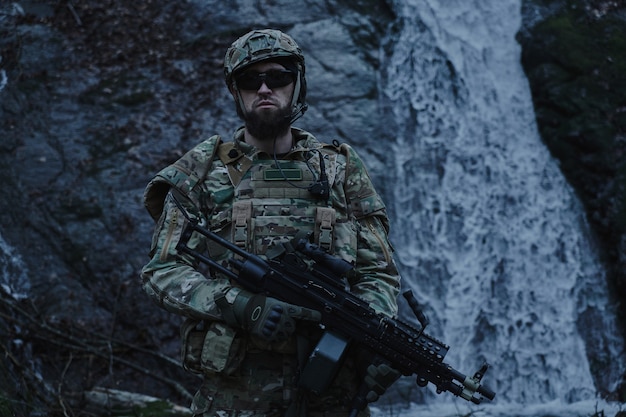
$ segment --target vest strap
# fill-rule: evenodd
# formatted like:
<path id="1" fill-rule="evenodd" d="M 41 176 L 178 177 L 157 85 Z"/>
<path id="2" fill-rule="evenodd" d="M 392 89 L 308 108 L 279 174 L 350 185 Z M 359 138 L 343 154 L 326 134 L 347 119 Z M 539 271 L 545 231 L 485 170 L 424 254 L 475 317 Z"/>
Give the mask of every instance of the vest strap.
<path id="1" fill-rule="evenodd" d="M 227 168 L 229 177 L 234 187 L 237 187 L 243 177 L 252 165 L 252 161 L 242 153 L 236 149 L 233 142 L 225 142 L 219 147 L 218 156 Z"/>
<path id="2" fill-rule="evenodd" d="M 336 220 L 336 213 L 334 209 L 329 207 L 318 207 L 316 210 L 316 216 L 314 234 L 314 239 L 318 245 L 329 253 L 332 253 L 334 239 L 333 238 L 334 225 Z"/>
<path id="3" fill-rule="evenodd" d="M 249 247 L 249 242 L 252 212 L 252 202 L 248 200 L 234 202 L 233 207 L 233 236 L 232 242 L 236 245 L 247 250 Z"/>

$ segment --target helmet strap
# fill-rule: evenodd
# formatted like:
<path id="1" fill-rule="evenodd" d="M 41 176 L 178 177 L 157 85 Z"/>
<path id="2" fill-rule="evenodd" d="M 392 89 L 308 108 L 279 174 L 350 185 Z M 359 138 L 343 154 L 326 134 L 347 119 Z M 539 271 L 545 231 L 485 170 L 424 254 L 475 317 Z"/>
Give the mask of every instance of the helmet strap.
<path id="1" fill-rule="evenodd" d="M 290 124 L 292 124 L 303 115 L 306 110 L 307 106 L 302 104 L 299 102 L 300 98 L 301 86 L 301 73 L 302 72 L 298 71 L 292 97 L 291 105 L 292 111 L 290 120 Z"/>
<path id="2" fill-rule="evenodd" d="M 231 85 L 231 88 L 234 93 L 235 100 L 237 108 L 237 112 L 239 116 L 243 119 L 245 118 L 245 109 L 244 102 L 239 89 L 234 80 Z"/>

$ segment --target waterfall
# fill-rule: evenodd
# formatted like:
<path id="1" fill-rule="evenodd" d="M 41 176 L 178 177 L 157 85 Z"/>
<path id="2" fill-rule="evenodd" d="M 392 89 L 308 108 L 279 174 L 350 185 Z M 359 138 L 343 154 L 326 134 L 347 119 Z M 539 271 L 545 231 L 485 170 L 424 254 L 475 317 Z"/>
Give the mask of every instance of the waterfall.
<path id="1" fill-rule="evenodd" d="M 395 171 L 389 212 L 394 228 L 392 236 L 405 287 L 410 287 L 425 306 L 431 322 L 427 332 L 451 345 L 445 362 L 470 375 L 485 361 L 493 365 L 483 381 L 497 392 L 495 404 L 566 404 L 595 399 L 599 393 L 613 389 L 624 369 L 623 348 L 609 303 L 605 275 L 590 237 L 582 207 L 540 138 L 536 127 L 530 92 L 520 62 L 520 48 L 514 37 L 521 24 L 521 0 L 396 0 L 393 5 L 398 18 L 383 46 L 382 102 L 396 131 L 393 149 Z M 434 395 L 424 394 L 424 402 L 431 404 L 451 402 L 451 394 Z M 599 364 L 590 365 L 590 356 Z"/>
<path id="2" fill-rule="evenodd" d="M 3 68 L 1 71 L 0 69 L 0 91 L 2 91 L 6 86 L 8 82 L 8 78 L 7 77 L 6 72 Z M 1 61 L 1 55 L 0 57 L 0 63 Z"/>
<path id="3" fill-rule="evenodd" d="M 30 281 L 27 273 L 27 269 L 20 255 L 16 253 L 15 249 L 6 242 L 4 238 L 0 234 L 0 288 L 5 294 L 17 300 L 28 297 L 30 292 Z"/>

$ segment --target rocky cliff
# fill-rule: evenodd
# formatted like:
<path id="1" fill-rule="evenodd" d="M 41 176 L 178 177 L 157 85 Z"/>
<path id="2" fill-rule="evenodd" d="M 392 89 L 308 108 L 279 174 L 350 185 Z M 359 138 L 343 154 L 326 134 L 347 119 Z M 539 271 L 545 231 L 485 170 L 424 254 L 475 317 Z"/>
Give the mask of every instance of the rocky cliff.
<path id="1" fill-rule="evenodd" d="M 384 139 L 391 135 L 378 107 L 377 77 L 381 38 L 392 30 L 393 10 L 385 1 L 364 0 L 227 2 L 209 0 L 128 2 L 120 0 L 68 2 L 34 0 L 0 4 L 0 173 L 3 197 L 0 201 L 0 229 L 7 282 L 2 282 L 0 339 L 3 348 L 0 375 L 0 412 L 62 414 L 83 409 L 84 392 L 98 386 L 139 392 L 186 404 L 197 380 L 178 369 L 178 320 L 150 303 L 139 287 L 139 271 L 146 261 L 153 224 L 142 207 L 142 190 L 152 175 L 203 138 L 218 132 L 227 137 L 239 123 L 222 79 L 222 55 L 232 40 L 253 27 L 278 27 L 293 35 L 306 52 L 310 110 L 298 125 L 319 134 L 321 139 L 347 141 L 356 146 L 368 163 L 380 189 L 386 191 Z M 540 2 L 524 2 L 526 25 L 520 33 L 524 63 L 534 95 L 539 125 L 548 146 L 583 200 L 619 294 L 624 297 L 624 232 L 626 228 L 623 160 L 625 119 L 623 35 L 622 9 L 614 2 Z"/>
<path id="2" fill-rule="evenodd" d="M 376 169 L 375 141 L 383 137 L 381 122 L 369 116 L 376 113 L 376 84 L 378 40 L 393 15 L 383 2 L 370 1 L 240 2 L 202 1 L 175 2 L 160 0 L 129 2 L 112 0 L 75 2 L 27 1 L 0 5 L 0 175 L 3 179 L 0 213 L 1 235 L 7 246 L 5 263 L 17 271 L 3 285 L 1 313 L 7 318 L 0 328 L 1 340 L 11 359 L 1 364 L 0 390 L 17 401 L 0 399 L 0 415 L 7 409 L 22 415 L 39 406 L 53 414 L 68 408 L 80 411 L 84 391 L 96 386 L 138 391 L 187 404 L 196 379 L 182 372 L 172 358 L 178 358 L 178 320 L 152 304 L 139 287 L 139 271 L 146 261 L 153 225 L 142 205 L 142 192 L 152 175 L 203 139 L 218 132 L 228 138 L 240 123 L 223 81 L 222 64 L 226 47 L 237 37 L 255 27 L 278 27 L 293 35 L 307 52 L 310 109 L 301 127 L 322 132 L 325 140 L 337 139 L 359 145 Z M 18 297 L 17 287 L 28 293 L 28 297 Z M 37 361 L 33 369 L 24 364 Z"/>

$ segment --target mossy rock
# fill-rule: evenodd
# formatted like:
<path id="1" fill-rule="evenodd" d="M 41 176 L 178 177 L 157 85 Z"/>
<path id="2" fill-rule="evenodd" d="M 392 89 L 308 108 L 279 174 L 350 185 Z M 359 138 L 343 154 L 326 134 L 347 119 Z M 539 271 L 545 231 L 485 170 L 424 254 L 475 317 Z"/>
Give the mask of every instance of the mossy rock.
<path id="1" fill-rule="evenodd" d="M 559 159 L 562 171 L 579 195 L 586 209 L 588 218 L 602 249 L 612 282 L 620 295 L 626 298 L 626 260 L 619 256 L 626 248 L 626 161 L 624 155 L 626 148 L 626 77 L 626 22 L 620 13 L 608 13 L 599 17 L 591 13 L 585 1 L 564 1 L 565 6 L 519 36 L 522 47 L 522 63 L 529 80 L 536 112 L 538 127 L 542 137 L 555 158 Z"/>

